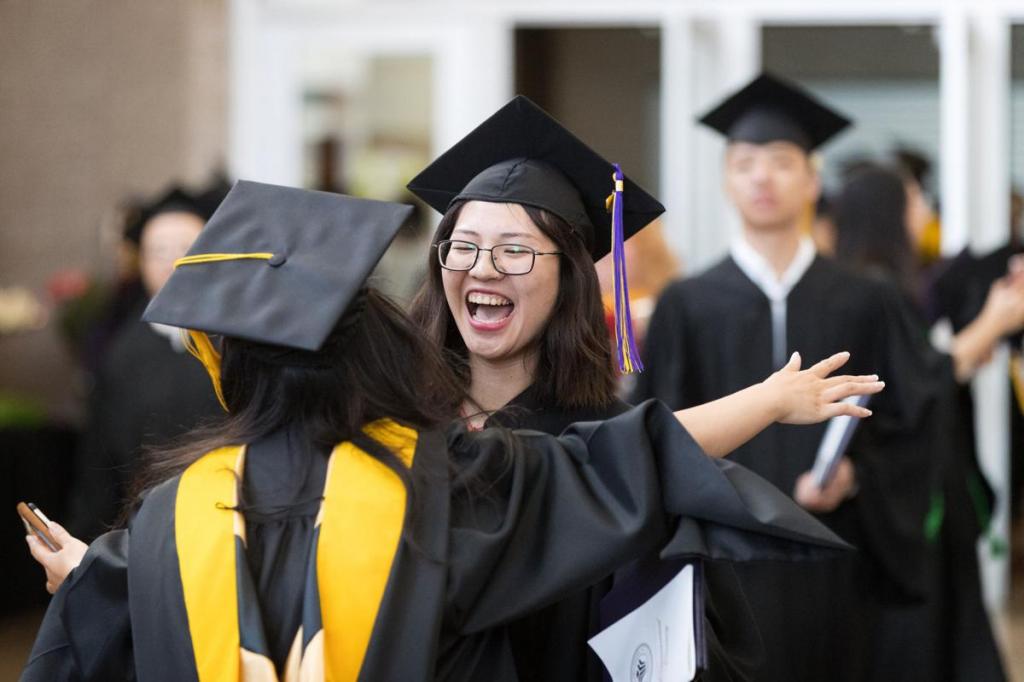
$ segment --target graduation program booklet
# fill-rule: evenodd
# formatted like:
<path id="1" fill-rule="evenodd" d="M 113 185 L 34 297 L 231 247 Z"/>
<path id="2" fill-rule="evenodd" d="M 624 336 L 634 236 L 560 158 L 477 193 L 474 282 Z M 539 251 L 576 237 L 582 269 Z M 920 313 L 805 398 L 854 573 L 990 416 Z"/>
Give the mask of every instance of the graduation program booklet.
<path id="1" fill-rule="evenodd" d="M 812 471 L 816 485 L 820 488 L 825 487 L 831 480 L 834 475 L 839 462 L 845 452 L 860 421 L 860 418 L 843 415 L 829 419 L 826 430 L 818 449 Z M 869 402 L 869 395 L 847 397 L 843 402 L 852 403 L 863 407 Z"/>
<path id="2" fill-rule="evenodd" d="M 700 577 L 700 565 L 688 564 L 659 590 L 642 604 L 590 639 L 588 643 L 601 659 L 613 682 L 680 682 L 694 679 L 699 665 L 699 655 L 703 648 L 703 593 Z"/>

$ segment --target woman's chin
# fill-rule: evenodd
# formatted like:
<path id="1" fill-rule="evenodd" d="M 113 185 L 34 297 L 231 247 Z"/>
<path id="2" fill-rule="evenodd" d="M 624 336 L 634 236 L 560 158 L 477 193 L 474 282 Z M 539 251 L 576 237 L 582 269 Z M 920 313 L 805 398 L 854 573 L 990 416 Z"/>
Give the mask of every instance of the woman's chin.
<path id="1" fill-rule="evenodd" d="M 505 361 L 513 357 L 515 353 L 506 348 L 482 344 L 473 344 L 469 349 L 469 354 L 474 358 L 488 362 L 495 363 Z"/>
<path id="2" fill-rule="evenodd" d="M 507 361 L 520 355 L 522 350 L 504 339 L 492 338 L 480 338 L 475 334 L 464 335 L 469 354 L 477 359 L 492 363 Z"/>

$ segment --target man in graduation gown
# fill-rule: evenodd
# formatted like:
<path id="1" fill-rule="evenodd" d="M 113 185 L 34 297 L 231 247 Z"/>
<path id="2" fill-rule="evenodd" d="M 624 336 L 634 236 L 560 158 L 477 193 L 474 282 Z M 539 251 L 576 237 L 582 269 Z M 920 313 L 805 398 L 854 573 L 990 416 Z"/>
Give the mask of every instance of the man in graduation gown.
<path id="1" fill-rule="evenodd" d="M 880 284 L 852 274 L 819 257 L 801 229 L 802 218 L 819 195 L 819 181 L 812 158 L 813 151 L 850 123 L 793 85 L 762 74 L 700 120 L 726 137 L 725 186 L 743 221 L 743 232 L 725 259 L 698 276 L 669 285 L 659 301 L 648 332 L 645 363 L 634 400 L 657 396 L 676 410 L 719 398 L 780 368 L 794 351 L 812 363 L 838 347 L 852 353 L 854 371 L 879 373 L 887 382 L 887 393 L 872 404 L 875 416 L 857 435 L 829 483 L 819 489 L 810 474 L 825 426 L 802 429 L 774 425 L 731 455 L 780 487 L 862 551 L 857 556 L 788 570 L 772 564 L 737 567 L 765 643 L 766 663 L 756 680 L 865 680 L 876 606 L 886 600 L 919 599 L 924 551 L 922 528 L 927 502 L 927 454 L 910 436 L 924 413 L 924 397 L 900 379 L 900 359 L 886 339 L 893 298 Z"/>

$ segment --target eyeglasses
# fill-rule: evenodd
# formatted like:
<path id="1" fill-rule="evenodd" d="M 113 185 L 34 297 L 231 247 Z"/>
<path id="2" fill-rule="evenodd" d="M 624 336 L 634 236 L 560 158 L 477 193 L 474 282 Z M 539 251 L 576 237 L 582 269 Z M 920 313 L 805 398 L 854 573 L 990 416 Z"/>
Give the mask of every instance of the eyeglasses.
<path id="1" fill-rule="evenodd" d="M 489 251 L 494 269 L 500 273 L 510 275 L 524 275 L 532 271 L 537 256 L 559 255 L 563 252 L 541 252 L 526 246 L 517 244 L 499 244 L 489 248 L 482 248 L 472 242 L 457 240 L 443 240 L 433 246 L 437 249 L 440 265 L 445 269 L 455 271 L 469 271 L 475 266 L 481 251 Z"/>

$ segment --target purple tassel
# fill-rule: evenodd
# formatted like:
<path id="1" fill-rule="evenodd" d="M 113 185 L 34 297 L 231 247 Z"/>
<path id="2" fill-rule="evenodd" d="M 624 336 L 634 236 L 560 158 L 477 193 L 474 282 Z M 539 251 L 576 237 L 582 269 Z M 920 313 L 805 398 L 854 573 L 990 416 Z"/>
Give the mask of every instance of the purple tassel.
<path id="1" fill-rule="evenodd" d="M 614 274 L 616 346 L 620 372 L 626 374 L 643 371 L 643 366 L 635 343 L 630 308 L 625 254 L 624 250 L 623 195 L 624 178 L 619 164 L 612 164 L 614 169 L 613 177 L 614 189 L 611 197 L 612 221 L 612 247 Z"/>

